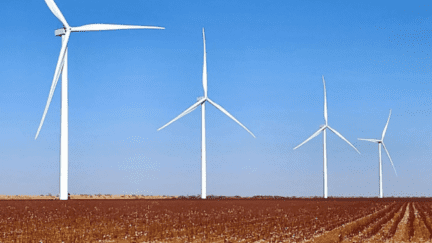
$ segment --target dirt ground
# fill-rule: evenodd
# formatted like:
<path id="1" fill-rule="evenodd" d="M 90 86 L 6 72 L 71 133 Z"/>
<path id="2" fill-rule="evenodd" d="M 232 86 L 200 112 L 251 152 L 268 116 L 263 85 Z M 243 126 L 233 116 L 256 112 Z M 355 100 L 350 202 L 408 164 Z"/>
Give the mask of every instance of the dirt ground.
<path id="1" fill-rule="evenodd" d="M 132 196 L 134 195 L 70 195 L 70 199 L 172 199 L 180 197 L 178 196 L 148 196 L 138 195 Z M 50 196 L 46 195 L 42 196 L 30 195 L 0 195 L 0 200 L 38 200 L 42 199 L 47 200 L 59 200 L 59 196 Z"/>
<path id="2" fill-rule="evenodd" d="M 173 197 L 160 196 L 156 197 L 124 195 L 71 195 L 71 200 L 64 201 L 52 196 L 0 196 L 0 242 L 218 242 L 365 242 L 431 242 L 432 230 L 432 199 L 392 198 L 348 198 L 308 199 L 273 197 L 242 198 L 238 197 L 210 197 L 206 200 L 201 200 L 198 196 L 192 197 L 179 196 Z"/>
<path id="3" fill-rule="evenodd" d="M 335 229 L 324 234 L 315 236 L 305 242 L 363 242 L 367 243 L 378 242 L 394 243 L 411 242 L 432 242 L 432 229 L 431 225 L 432 213 L 431 207 L 432 203 L 430 199 L 420 198 L 422 199 L 399 199 L 392 205 L 374 213 L 366 216 Z"/>

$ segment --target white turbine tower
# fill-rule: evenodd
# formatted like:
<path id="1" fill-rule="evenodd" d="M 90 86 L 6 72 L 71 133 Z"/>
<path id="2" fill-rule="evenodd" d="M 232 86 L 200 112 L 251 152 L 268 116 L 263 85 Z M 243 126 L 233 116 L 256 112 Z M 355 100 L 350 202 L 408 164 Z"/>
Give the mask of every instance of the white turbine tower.
<path id="1" fill-rule="evenodd" d="M 207 97 L 207 72 L 206 55 L 206 51 L 205 38 L 204 27 L 203 29 L 204 56 L 203 71 L 203 81 L 204 97 L 198 97 L 198 101 L 175 118 L 160 128 L 159 127 L 158 131 L 166 127 L 175 121 L 186 115 L 196 109 L 200 104 L 202 108 L 202 193 L 201 195 L 202 199 L 206 199 L 206 144 L 205 137 L 206 139 L 205 124 L 205 102 L 207 101 L 225 114 L 232 119 L 242 127 L 254 137 L 256 136 L 251 132 L 242 124 L 222 107 Z"/>
<path id="2" fill-rule="evenodd" d="M 313 138 L 317 136 L 322 132 L 323 132 L 323 148 L 324 166 L 323 170 L 324 182 L 324 198 L 328 197 L 327 176 L 327 161 L 326 140 L 326 129 L 328 129 L 334 133 L 347 143 L 352 147 L 360 154 L 360 152 L 346 139 L 338 132 L 334 129 L 332 128 L 328 125 L 327 104 L 326 94 L 325 81 L 323 75 L 322 77 L 324 88 L 324 113 L 325 125 L 321 125 L 319 130 L 314 133 L 314 134 L 299 145 L 298 146 L 294 148 L 294 150 L 298 148 Z"/>
<path id="3" fill-rule="evenodd" d="M 382 166 L 381 145 L 383 146 L 394 169 L 396 176 L 397 176 L 396 170 L 393 163 L 389 153 L 383 141 L 385 136 L 388 125 L 390 118 L 391 114 L 391 110 L 390 108 L 390 113 L 385 127 L 383 131 L 381 140 L 375 139 L 364 139 L 360 138 L 357 140 L 370 141 L 368 142 L 378 143 L 379 147 L 379 190 L 380 198 L 383 198 L 382 179 Z"/>
<path id="4" fill-rule="evenodd" d="M 62 45 L 55 71 L 48 99 L 35 139 L 37 138 L 41 129 L 56 87 L 61 72 L 62 74 L 61 107 L 61 131 L 60 138 L 61 136 L 60 145 L 60 200 L 68 200 L 68 81 L 67 74 L 68 68 L 67 61 L 68 43 L 71 32 L 99 31 L 104 30 L 136 29 L 165 29 L 161 27 L 148 26 L 126 25 L 102 24 L 91 24 L 78 27 L 72 27 L 70 26 L 53 0 L 45 0 L 46 3 L 51 11 L 62 23 L 64 27 L 55 31 L 55 36 L 62 36 Z"/>

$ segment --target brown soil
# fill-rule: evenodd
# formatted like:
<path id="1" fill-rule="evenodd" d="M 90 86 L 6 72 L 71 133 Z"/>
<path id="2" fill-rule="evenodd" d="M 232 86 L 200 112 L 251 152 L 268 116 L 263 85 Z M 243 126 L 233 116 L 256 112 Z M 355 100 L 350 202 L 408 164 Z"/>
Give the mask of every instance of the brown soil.
<path id="1" fill-rule="evenodd" d="M 370 243 L 375 242 L 426 242 L 431 242 L 432 231 L 431 224 L 432 208 L 431 210 L 432 202 L 428 199 L 423 198 L 421 199 L 399 199 L 395 201 L 395 205 L 391 205 L 381 210 L 344 225 L 333 230 L 320 235 L 315 236 L 311 239 L 306 242 L 366 242 Z"/>
<path id="2" fill-rule="evenodd" d="M 174 199 L 180 197 L 178 196 L 153 196 L 133 195 L 70 195 L 70 199 Z M 13 196 L 7 195 L 0 195 L 0 200 L 59 200 L 59 196 L 38 196 L 18 195 Z"/>
<path id="3" fill-rule="evenodd" d="M 410 234 L 409 226 L 410 204 L 413 204 L 411 218 L 413 227 L 411 241 L 422 242 L 430 238 L 429 224 L 432 202 L 425 200 L 420 203 L 393 198 L 381 199 L 372 198 L 366 199 L 287 199 L 282 198 L 274 199 L 214 198 L 206 200 L 171 197 L 167 200 L 155 199 L 144 199 L 139 196 L 111 196 L 109 200 L 93 200 L 98 198 L 109 197 L 104 195 L 93 197 L 86 196 L 76 197 L 72 195 L 70 200 L 64 201 L 60 200 L 27 199 L 23 197 L 16 199 L 0 200 L 0 242 L 126 242 L 279 242 L 339 242 L 343 240 L 347 242 L 382 242 L 401 212 L 405 209 L 403 217 L 397 225 L 395 235 L 389 238 L 387 242 L 408 241 Z M 426 225 L 420 213 L 420 212 L 426 216 Z M 118 200 L 133 198 L 137 200 Z M 368 238 L 361 238 L 362 234 Z"/>
<path id="4" fill-rule="evenodd" d="M 420 215 L 419 210 L 421 210 L 416 208 L 416 204 L 414 202 L 413 208 L 414 206 L 415 218 L 415 219 L 413 223 L 414 233 L 413 237 L 411 238 L 411 242 L 424 242 L 429 241 L 430 237 L 430 233 Z"/>
<path id="5" fill-rule="evenodd" d="M 365 241 L 363 242 L 367 243 L 371 243 L 384 242 L 386 239 L 389 233 L 389 231 L 392 226 L 395 222 L 397 218 L 402 212 L 404 209 L 403 204 L 402 204 L 398 211 L 394 214 L 392 218 L 382 227 L 380 231 L 379 231 L 374 235 Z"/>
<path id="6" fill-rule="evenodd" d="M 409 205 L 413 203 L 411 201 L 409 204 L 408 202 L 407 208 L 405 211 L 404 217 L 402 219 L 399 224 L 393 237 L 386 242 L 409 242 L 410 239 L 409 234 L 408 219 L 410 214 Z"/>

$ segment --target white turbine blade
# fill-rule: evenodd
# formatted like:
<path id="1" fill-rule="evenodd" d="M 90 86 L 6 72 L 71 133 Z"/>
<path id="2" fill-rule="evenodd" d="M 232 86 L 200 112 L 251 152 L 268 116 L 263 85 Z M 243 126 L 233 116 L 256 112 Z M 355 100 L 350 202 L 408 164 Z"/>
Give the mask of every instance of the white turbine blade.
<path id="1" fill-rule="evenodd" d="M 42 126 L 51 102 L 55 89 L 57 83 L 61 72 L 63 67 L 64 61 L 65 51 L 66 53 L 69 38 L 71 32 L 67 31 L 69 32 L 66 32 L 65 39 L 62 43 L 62 47 L 60 53 L 55 71 L 53 80 L 46 106 L 38 129 L 35 138 L 36 140 L 38 136 Z"/>
<path id="2" fill-rule="evenodd" d="M 203 70 L 203 82 L 204 96 L 207 97 L 207 71 L 206 54 L 206 49 L 205 36 L 204 27 L 203 29 L 203 33 L 204 53 Z"/>
<path id="3" fill-rule="evenodd" d="M 214 106 L 225 114 L 237 123 L 253 136 L 255 138 L 256 138 L 254 134 L 250 131 L 241 123 L 227 111 L 222 107 L 208 98 L 206 99 Z"/>
<path id="4" fill-rule="evenodd" d="M 387 149 L 386 148 L 385 144 L 382 142 L 382 144 L 390 160 L 395 172 L 396 176 L 397 176 L 396 170 L 393 163 L 389 153 Z"/>
<path id="5" fill-rule="evenodd" d="M 334 129 L 329 126 L 327 126 L 329 129 L 343 140 L 346 142 L 352 147 L 360 154 L 360 153 L 351 143 L 338 132 Z"/>
<path id="6" fill-rule="evenodd" d="M 391 110 L 390 108 L 390 113 L 388 119 L 388 120 L 382 134 L 382 139 L 380 140 L 383 140 L 388 126 L 389 121 L 391 114 Z"/>
<path id="7" fill-rule="evenodd" d="M 377 143 L 380 141 L 376 139 L 366 139 L 358 138 L 358 140 L 369 141 L 370 142 Z"/>
<path id="8" fill-rule="evenodd" d="M 327 106 L 326 92 L 326 89 L 324 77 L 323 75 L 322 77 L 324 88 L 324 118 L 327 126 L 328 122 Z"/>
<path id="9" fill-rule="evenodd" d="M 159 131 L 169 125 L 175 121 L 188 114 L 194 110 L 201 104 L 206 101 L 204 100 L 206 99 L 201 99 L 203 100 L 200 100 L 188 108 L 183 112 L 175 118 L 157 130 L 158 131 Z"/>
<path id="10" fill-rule="evenodd" d="M 320 134 L 326 127 L 327 126 L 324 126 L 318 130 L 312 135 L 307 139 L 299 145 L 294 148 L 294 150 L 298 148 L 307 142 Z"/>
<path id="11" fill-rule="evenodd" d="M 62 22 L 65 27 L 70 27 L 65 19 L 63 15 L 56 4 L 55 4 L 54 0 L 45 0 L 46 3 L 53 14 Z"/>
<path id="12" fill-rule="evenodd" d="M 72 27 L 71 30 L 73 32 L 77 32 L 94 31 L 113 30 L 132 29 L 164 29 L 164 27 L 150 26 L 129 25 L 106 24 L 88 24 L 90 25 L 85 25 L 77 27 Z"/>

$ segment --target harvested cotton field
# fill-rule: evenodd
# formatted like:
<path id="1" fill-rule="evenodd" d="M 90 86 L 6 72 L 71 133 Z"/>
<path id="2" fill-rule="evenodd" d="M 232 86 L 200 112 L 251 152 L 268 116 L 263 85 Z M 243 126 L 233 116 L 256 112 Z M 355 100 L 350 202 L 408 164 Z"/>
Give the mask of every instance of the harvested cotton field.
<path id="1" fill-rule="evenodd" d="M 207 200 L 202 200 L 198 196 L 162 197 L 167 199 L 144 199 L 145 196 L 123 196 L 128 200 L 114 199 L 98 200 L 96 195 L 92 196 L 86 195 L 88 199 L 74 199 L 74 194 L 69 201 L 54 199 L 26 199 L 0 200 L 0 242 L 25 241 L 60 242 L 158 242 L 259 242 L 379 242 L 428 241 L 431 236 L 432 203 L 428 200 L 418 199 L 388 198 L 384 199 L 372 198 L 340 198 L 318 199 L 271 197 L 258 196 L 250 198 L 209 196 Z"/>

